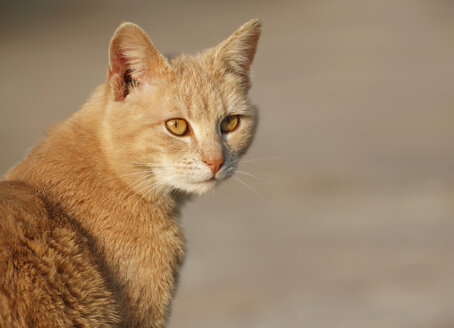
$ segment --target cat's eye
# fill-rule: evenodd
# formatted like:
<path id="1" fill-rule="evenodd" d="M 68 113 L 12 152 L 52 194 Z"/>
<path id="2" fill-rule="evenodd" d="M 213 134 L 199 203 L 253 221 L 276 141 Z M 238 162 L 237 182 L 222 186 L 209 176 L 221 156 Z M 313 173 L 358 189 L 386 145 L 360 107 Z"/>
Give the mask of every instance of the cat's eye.
<path id="1" fill-rule="evenodd" d="M 166 126 L 169 131 L 173 134 L 178 136 L 182 136 L 188 133 L 189 130 L 187 121 L 183 119 L 177 118 L 175 119 L 171 119 L 167 121 L 166 122 Z"/>
<path id="2" fill-rule="evenodd" d="M 222 121 L 220 125 L 221 132 L 223 133 L 227 133 L 231 132 L 236 129 L 239 123 L 240 119 L 239 115 L 232 115 L 225 117 Z"/>

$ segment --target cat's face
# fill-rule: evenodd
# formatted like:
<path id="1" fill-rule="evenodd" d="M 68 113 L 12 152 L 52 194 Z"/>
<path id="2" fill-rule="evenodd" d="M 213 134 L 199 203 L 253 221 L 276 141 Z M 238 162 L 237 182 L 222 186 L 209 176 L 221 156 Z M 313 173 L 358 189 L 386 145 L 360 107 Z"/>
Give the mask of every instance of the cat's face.
<path id="1" fill-rule="evenodd" d="M 151 43 L 137 27 L 129 28 L 128 38 L 120 45 L 115 44 L 115 34 L 112 42 L 111 53 L 110 83 L 112 98 L 107 108 L 104 129 L 109 150 L 115 158 L 116 165 L 136 190 L 144 193 L 152 189 L 175 190 L 201 194 L 211 189 L 218 183 L 233 175 L 240 159 L 251 143 L 257 123 L 257 111 L 249 102 L 247 95 L 249 87 L 249 68 L 254 55 L 260 30 L 258 21 L 251 21 L 244 25 L 228 39 L 216 47 L 193 57 L 181 56 L 169 61 L 159 54 Z M 131 33 L 138 33 L 139 41 L 131 42 Z M 117 37 L 126 38 L 118 30 Z M 140 46 L 151 47 L 141 51 Z M 116 56 L 121 59 L 112 63 Z"/>

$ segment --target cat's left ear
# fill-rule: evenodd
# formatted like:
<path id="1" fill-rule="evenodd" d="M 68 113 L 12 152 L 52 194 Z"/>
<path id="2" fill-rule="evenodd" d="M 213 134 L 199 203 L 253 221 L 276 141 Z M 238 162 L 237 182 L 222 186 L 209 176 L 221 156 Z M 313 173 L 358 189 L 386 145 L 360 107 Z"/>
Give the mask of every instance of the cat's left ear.
<path id="1" fill-rule="evenodd" d="M 124 99 L 129 93 L 132 88 L 138 86 L 147 80 L 159 77 L 164 74 L 169 65 L 166 58 L 157 50 L 146 33 L 138 26 L 132 23 L 123 23 L 118 27 L 113 36 L 110 43 L 109 56 L 109 62 L 108 83 L 114 96 L 115 100 L 119 101 Z"/>
<path id="2" fill-rule="evenodd" d="M 239 28 L 230 36 L 213 49 L 211 49 L 215 67 L 222 67 L 225 71 L 233 73 L 239 77 L 241 83 L 245 89 L 248 89 L 250 85 L 250 79 L 249 74 L 251 65 L 255 55 L 261 31 L 261 22 L 257 19 L 252 19 L 244 24 Z"/>

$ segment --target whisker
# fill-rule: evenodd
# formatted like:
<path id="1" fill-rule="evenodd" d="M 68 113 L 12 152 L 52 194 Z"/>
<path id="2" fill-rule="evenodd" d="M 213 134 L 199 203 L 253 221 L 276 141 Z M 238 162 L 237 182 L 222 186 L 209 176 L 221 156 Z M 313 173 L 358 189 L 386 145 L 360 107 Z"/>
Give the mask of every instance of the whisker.
<path id="1" fill-rule="evenodd" d="M 141 200 L 141 198 L 139 198 L 136 202 L 131 210 L 131 213 L 134 213 L 134 210 L 138 204 Z"/>
<path id="2" fill-rule="evenodd" d="M 173 186 L 169 186 L 162 194 L 158 200 L 157 199 L 157 203 L 159 203 L 163 196 L 164 196 L 172 190 Z"/>
<path id="3" fill-rule="evenodd" d="M 248 189 L 257 195 L 261 198 L 266 201 L 266 199 L 263 195 L 258 192 L 245 182 L 240 179 L 239 178 L 234 176 L 233 178 L 236 180 Z"/>
<path id="4" fill-rule="evenodd" d="M 151 169 L 149 170 L 144 170 L 136 172 L 131 172 L 133 173 L 125 174 L 118 177 L 123 177 L 128 176 L 141 174 L 150 172 L 154 172 Z"/>
<path id="5" fill-rule="evenodd" d="M 147 180 L 147 179 L 152 177 L 152 174 L 148 173 L 144 173 L 144 176 L 137 179 L 135 181 L 128 185 L 128 188 L 133 189 L 139 186 L 145 181 L 142 180 Z"/>
<path id="6" fill-rule="evenodd" d="M 263 181 L 263 179 L 253 174 L 248 172 L 236 170 L 238 171 L 235 172 L 241 174 L 252 177 L 261 181 Z"/>
<path id="7" fill-rule="evenodd" d="M 239 162 L 239 164 L 243 164 L 248 163 L 262 161 L 267 160 L 278 159 L 282 159 L 282 157 L 278 156 L 270 156 L 266 157 L 258 158 L 255 159 L 243 160 Z"/>
<path id="8" fill-rule="evenodd" d="M 145 175 L 145 176 L 138 179 L 133 182 L 127 187 L 129 190 L 125 197 L 128 197 L 124 200 L 127 200 L 133 196 L 136 188 L 142 185 L 148 181 L 152 178 L 152 175 L 150 174 Z"/>
<path id="9" fill-rule="evenodd" d="M 126 165 L 134 166 L 138 166 L 138 165 L 142 166 L 155 167 L 181 167 L 193 166 L 193 164 L 179 163 L 156 163 L 138 162 L 133 162 L 135 163 L 127 164 Z"/>
<path id="10" fill-rule="evenodd" d="M 154 188 L 164 183 L 164 181 L 172 177 L 167 176 L 155 182 L 150 185 L 148 185 L 136 192 L 136 194 L 140 194 L 141 193 L 145 190 L 149 188 Z M 145 182 L 147 181 L 143 181 L 142 183 Z"/>
<path id="11" fill-rule="evenodd" d="M 136 207 L 141 200 L 148 195 L 151 191 L 157 189 L 155 188 L 163 184 L 164 184 L 165 180 L 172 178 L 172 176 L 167 176 L 148 186 L 146 186 L 137 192 L 135 194 L 139 195 L 139 197 L 132 209 L 131 212 L 133 212 Z M 145 192 L 143 196 L 140 196 L 140 193 L 142 193 L 144 190 Z M 129 197 L 130 198 L 133 196 Z M 160 199 L 162 196 L 159 198 Z"/>

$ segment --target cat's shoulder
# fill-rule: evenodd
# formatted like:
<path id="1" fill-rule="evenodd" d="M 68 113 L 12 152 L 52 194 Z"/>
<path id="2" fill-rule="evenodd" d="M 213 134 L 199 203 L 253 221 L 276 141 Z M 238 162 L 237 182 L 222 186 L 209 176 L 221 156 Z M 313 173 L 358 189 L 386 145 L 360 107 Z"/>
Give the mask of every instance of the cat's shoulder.
<path id="1" fill-rule="evenodd" d="M 118 321 L 118 308 L 113 293 L 109 288 L 103 270 L 96 261 L 96 255 L 91 245 L 89 236 L 85 235 L 57 205 L 49 201 L 38 192 L 25 183 L 18 181 L 2 181 L 0 185 L 0 271 L 2 275 L 0 281 L 0 321 L 7 326 L 31 326 L 35 327 L 54 326 L 115 326 Z"/>
<path id="2" fill-rule="evenodd" d="M 45 221 L 47 218 L 47 214 L 45 205 L 38 193 L 25 183 L 20 181 L 0 181 L 0 226 L 4 229 L 20 229 L 21 227 L 14 224 L 17 221 L 27 221 L 30 223 L 35 223 L 41 221 Z"/>
<path id="3" fill-rule="evenodd" d="M 5 240 L 13 239 L 14 242 L 23 239 L 37 240 L 42 239 L 47 239 L 59 225 L 61 229 L 68 230 L 75 230 L 75 228 L 61 210 L 57 210 L 58 206 L 56 206 L 37 191 L 27 184 L 21 181 L 0 181 L 0 244 L 5 243 Z"/>

